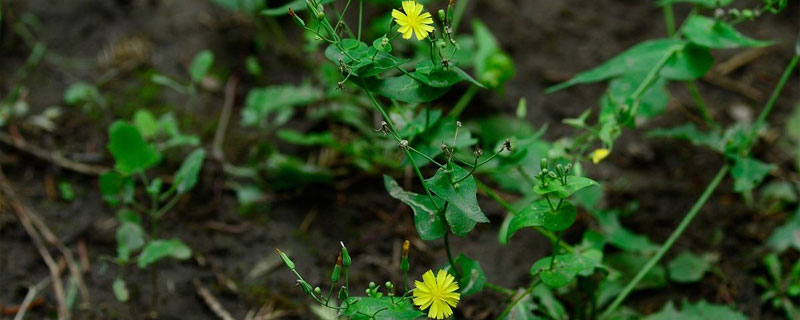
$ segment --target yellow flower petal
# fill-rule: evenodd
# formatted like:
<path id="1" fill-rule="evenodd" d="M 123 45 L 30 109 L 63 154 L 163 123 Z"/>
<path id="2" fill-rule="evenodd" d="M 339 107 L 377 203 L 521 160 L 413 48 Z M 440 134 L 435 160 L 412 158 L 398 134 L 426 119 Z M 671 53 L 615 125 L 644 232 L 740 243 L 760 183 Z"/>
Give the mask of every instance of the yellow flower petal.
<path id="1" fill-rule="evenodd" d="M 592 163 L 597 164 L 605 158 L 610 154 L 610 149 L 601 148 L 593 151 L 591 155 Z"/>
<path id="2" fill-rule="evenodd" d="M 453 308 L 458 304 L 460 297 L 459 288 L 454 276 L 443 270 L 439 270 L 435 276 L 433 271 L 429 269 L 423 276 L 423 282 L 415 281 L 415 287 L 412 302 L 422 310 L 428 309 L 428 317 L 435 319 L 444 319 L 453 315 Z"/>
<path id="3" fill-rule="evenodd" d="M 424 40 L 429 34 L 435 30 L 432 24 L 434 23 L 431 14 L 427 12 L 423 12 L 424 6 L 413 0 L 409 1 L 403 1 L 402 4 L 403 13 L 394 8 L 391 14 L 395 21 L 400 26 L 398 29 L 398 33 L 402 34 L 404 39 L 410 39 L 412 35 L 415 35 L 418 40 Z"/>

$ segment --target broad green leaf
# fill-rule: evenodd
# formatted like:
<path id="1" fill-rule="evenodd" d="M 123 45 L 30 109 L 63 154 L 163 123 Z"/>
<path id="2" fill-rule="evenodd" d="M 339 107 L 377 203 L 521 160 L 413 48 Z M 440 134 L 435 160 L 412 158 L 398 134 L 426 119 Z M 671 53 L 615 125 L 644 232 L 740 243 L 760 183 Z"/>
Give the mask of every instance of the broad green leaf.
<path id="1" fill-rule="evenodd" d="M 651 257 L 636 253 L 621 252 L 621 253 L 612 254 L 605 256 L 603 264 L 620 273 L 620 279 L 625 284 L 631 280 L 644 266 Z M 656 265 L 645 275 L 637 285 L 635 289 L 657 288 L 665 286 L 666 282 L 666 271 L 662 266 Z"/>
<path id="2" fill-rule="evenodd" d="M 179 129 L 177 120 L 172 113 L 166 113 L 159 117 L 158 124 L 159 126 L 158 135 L 166 137 L 166 141 L 160 144 L 160 150 L 166 150 L 172 148 L 187 146 L 198 146 L 200 142 L 198 136 L 183 134 Z"/>
<path id="3" fill-rule="evenodd" d="M 476 226 L 477 222 L 473 220 L 458 207 L 454 205 L 448 205 L 447 210 L 445 214 L 445 218 L 449 227 L 451 232 L 457 236 L 465 236 Z"/>
<path id="4" fill-rule="evenodd" d="M 141 217 L 134 211 L 130 209 L 124 208 L 119 210 L 118 210 L 116 214 L 118 220 L 122 223 L 131 223 L 135 224 L 140 225 L 142 224 Z"/>
<path id="5" fill-rule="evenodd" d="M 420 238 L 424 240 L 436 240 L 442 238 L 446 232 L 445 225 L 441 219 L 441 215 L 437 213 L 431 201 L 427 196 L 414 193 L 403 190 L 393 178 L 384 174 L 384 185 L 386 189 L 392 197 L 403 202 L 411 207 L 414 214 L 414 223 Z"/>
<path id="6" fill-rule="evenodd" d="M 129 222 L 122 222 L 118 228 L 116 234 L 118 259 L 125 262 L 129 261 L 131 253 L 141 248 L 145 243 L 145 234 L 140 224 Z"/>
<path id="7" fill-rule="evenodd" d="M 201 80 L 207 75 L 211 68 L 214 62 L 214 54 L 209 50 L 204 50 L 195 55 L 190 66 L 189 72 L 193 82 L 197 83 Z"/>
<path id="8" fill-rule="evenodd" d="M 715 259 L 714 255 L 710 254 L 696 255 L 688 251 L 684 251 L 671 261 L 669 262 L 668 266 L 669 276 L 672 281 L 683 283 L 688 283 L 700 281 L 704 275 L 710 268 Z"/>
<path id="9" fill-rule="evenodd" d="M 404 74 L 404 75 L 382 79 L 373 78 L 363 79 L 367 89 L 385 97 L 402 102 L 417 103 L 429 102 L 439 98 L 447 92 L 450 88 L 436 88 L 423 84 L 409 76 Z"/>
<path id="10" fill-rule="evenodd" d="M 619 220 L 619 212 L 610 210 L 590 210 L 589 210 L 597 220 L 603 234 L 609 243 L 625 251 L 648 252 L 655 252 L 659 247 L 649 240 L 647 236 L 634 233 L 623 226 Z"/>
<path id="11" fill-rule="evenodd" d="M 759 47 L 771 45 L 772 41 L 766 41 L 756 40 L 743 35 L 736 30 L 729 24 L 723 21 L 698 15 L 691 15 L 681 29 L 682 33 L 689 41 L 702 46 L 719 49 L 724 49 L 744 47 Z"/>
<path id="12" fill-rule="evenodd" d="M 160 161 L 161 157 L 154 146 L 144 141 L 143 137 L 136 127 L 123 121 L 119 120 L 113 123 L 109 128 L 109 142 L 107 146 L 115 160 L 115 168 L 121 173 L 128 175 L 146 170 Z"/>
<path id="13" fill-rule="evenodd" d="M 562 185 L 559 181 L 555 180 L 550 181 L 547 187 L 542 187 L 541 183 L 534 186 L 534 192 L 540 195 L 554 193 L 560 198 L 567 198 L 578 191 L 591 186 L 598 185 L 596 181 L 585 177 L 571 176 L 567 176 L 567 185 Z"/>
<path id="14" fill-rule="evenodd" d="M 538 274 L 544 283 L 551 287 L 556 288 L 567 286 L 584 267 L 582 263 L 575 254 L 556 255 L 554 259 L 552 256 L 541 258 L 531 268 L 530 273 L 533 277 Z"/>
<path id="15" fill-rule="evenodd" d="M 484 286 L 487 280 L 483 270 L 478 262 L 469 258 L 465 254 L 461 254 L 455 259 L 455 263 L 462 274 L 460 278 L 457 278 L 459 289 L 462 295 L 462 297 L 474 294 L 480 292 Z M 447 271 L 454 276 L 457 274 L 452 269 L 450 264 L 446 264 L 442 269 Z"/>
<path id="16" fill-rule="evenodd" d="M 659 0 L 658 3 L 659 6 L 663 6 L 668 4 L 681 3 L 686 3 L 698 5 L 708 8 L 716 8 L 719 4 L 720 8 L 728 5 L 734 0 Z"/>
<path id="17" fill-rule="evenodd" d="M 123 278 L 117 277 L 112 284 L 113 293 L 118 301 L 123 302 L 127 302 L 129 299 L 129 292 L 125 282 Z"/>
<path id="18" fill-rule="evenodd" d="M 138 266 L 142 269 L 157 261 L 167 257 L 182 260 L 190 258 L 192 254 L 191 249 L 178 239 L 164 240 L 159 239 L 150 241 L 138 256 Z"/>
<path id="19" fill-rule="evenodd" d="M 597 67 L 588 71 L 579 74 L 570 80 L 547 89 L 548 93 L 566 88 L 576 84 L 596 82 L 631 73 L 648 73 L 667 54 L 672 52 L 672 56 L 666 63 L 660 73 L 661 77 L 670 80 L 690 80 L 700 78 L 710 67 L 713 60 L 707 48 L 694 46 L 685 41 L 676 39 L 656 39 L 643 42 L 627 50 Z"/>
<path id="20" fill-rule="evenodd" d="M 517 231 L 525 227 L 543 227 L 552 231 L 562 231 L 570 227 L 575 220 L 577 215 L 577 210 L 575 206 L 567 201 L 563 202 L 557 212 L 553 213 L 546 199 L 541 199 L 523 209 L 512 218 L 508 228 L 508 239 Z M 558 206 L 554 202 L 553 207 Z"/>
<path id="21" fill-rule="evenodd" d="M 605 100 L 616 105 L 625 105 L 627 101 L 634 93 L 646 77 L 646 73 L 629 73 L 614 79 L 609 82 L 608 92 L 601 99 L 601 105 Z M 659 115 L 665 111 L 669 97 L 666 88 L 666 82 L 664 78 L 659 77 L 657 81 L 642 95 L 639 108 L 637 115 L 648 118 Z"/>
<path id="22" fill-rule="evenodd" d="M 329 60 L 338 65 L 340 61 L 348 67 L 350 75 L 365 79 L 379 74 L 385 71 L 394 69 L 408 62 L 408 60 L 398 58 L 386 52 L 379 51 L 374 47 L 354 39 L 343 39 L 340 47 L 336 44 L 331 44 L 325 51 L 325 55 Z"/>
<path id="23" fill-rule="evenodd" d="M 148 139 L 154 136 L 158 133 L 160 128 L 158 122 L 151 112 L 143 109 L 138 109 L 134 115 L 133 122 L 136 127 L 144 138 Z"/>
<path id="24" fill-rule="evenodd" d="M 205 151 L 202 149 L 197 149 L 188 155 L 176 173 L 174 183 L 176 186 L 176 191 L 179 193 L 185 193 L 192 189 L 197 184 L 199 173 L 203 165 L 205 157 Z"/>
<path id="25" fill-rule="evenodd" d="M 468 81 L 479 87 L 484 88 L 482 84 L 473 78 L 460 68 L 456 66 L 450 66 L 446 68 L 440 65 L 435 65 L 429 60 L 425 60 L 417 65 L 414 73 L 413 74 L 416 79 L 429 86 L 439 88 L 447 88 L 461 81 Z"/>
<path id="26" fill-rule="evenodd" d="M 108 171 L 99 176 L 99 184 L 100 190 L 104 200 L 113 206 L 118 204 L 120 200 L 119 196 L 122 191 L 124 178 L 118 173 L 114 171 Z"/>
<path id="27" fill-rule="evenodd" d="M 760 184 L 769 172 L 775 169 L 775 165 L 762 162 L 753 158 L 748 158 L 737 156 L 733 156 L 734 164 L 731 170 L 731 174 L 734 179 L 734 190 L 738 192 L 742 192 L 754 189 L 756 187 Z"/>
<path id="28" fill-rule="evenodd" d="M 661 311 L 643 318 L 645 320 L 667 320 L 680 319 L 703 320 L 715 320 L 719 319 L 732 320 L 747 320 L 748 318 L 744 314 L 725 305 L 718 305 L 710 304 L 703 300 L 694 304 L 685 300 L 680 311 L 676 310 L 672 302 L 668 302 Z"/>
<path id="29" fill-rule="evenodd" d="M 388 297 L 384 296 L 379 298 L 369 297 L 350 297 L 339 306 L 346 309 L 341 310 L 341 315 L 350 317 L 351 320 L 391 320 L 409 320 L 421 318 L 426 314 L 418 310 L 409 299 L 401 300 L 397 298 Z"/>
<path id="30" fill-rule="evenodd" d="M 767 245 L 777 252 L 781 253 L 791 247 L 795 248 L 796 250 L 800 250 L 800 207 L 794 214 L 794 216 L 786 223 L 776 229 L 769 238 L 767 242 Z"/>
<path id="31" fill-rule="evenodd" d="M 305 84 L 300 86 L 286 85 L 273 86 L 253 89 L 249 92 L 245 102 L 245 106 L 241 113 L 242 117 L 241 123 L 245 126 L 250 126 L 260 124 L 267 125 L 268 121 L 267 117 L 272 114 L 278 112 L 291 109 L 291 108 L 308 104 L 321 98 L 323 94 L 322 91 L 308 84 Z"/>
<path id="32" fill-rule="evenodd" d="M 497 40 L 487 26 L 479 20 L 475 19 L 472 24 L 476 47 L 476 51 L 473 57 L 475 68 L 475 72 L 480 82 L 490 88 L 499 88 L 515 74 L 515 67 L 513 61 L 508 55 L 501 50 Z"/>
<path id="33" fill-rule="evenodd" d="M 433 192 L 442 198 L 448 201 L 450 206 L 454 206 L 461 210 L 470 220 L 481 223 L 489 221 L 479 206 L 476 198 L 477 188 L 474 178 L 469 172 L 454 163 L 452 166 L 452 172 L 448 172 L 444 169 L 439 169 L 434 176 L 425 182 Z M 463 181 L 458 182 L 456 181 L 463 179 Z"/>

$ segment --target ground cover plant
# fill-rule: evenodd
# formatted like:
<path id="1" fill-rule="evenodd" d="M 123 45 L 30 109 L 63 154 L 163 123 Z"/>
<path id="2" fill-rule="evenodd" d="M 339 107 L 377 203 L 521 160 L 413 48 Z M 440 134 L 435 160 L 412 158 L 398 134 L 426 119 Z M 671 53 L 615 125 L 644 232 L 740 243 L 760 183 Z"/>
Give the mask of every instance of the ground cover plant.
<path id="1" fill-rule="evenodd" d="M 0 296 L 0 318 L 245 319 L 797 319 L 800 292 L 798 171 L 800 167 L 799 3 L 786 0 L 693 0 L 554 2 L 541 1 L 335 0 L 257 1 L 252 0 L 79 2 L 51 6 L 39 1 L 0 1 L 0 88 L 0 281 L 7 289 Z M 85 10 L 85 20 L 63 21 Z"/>

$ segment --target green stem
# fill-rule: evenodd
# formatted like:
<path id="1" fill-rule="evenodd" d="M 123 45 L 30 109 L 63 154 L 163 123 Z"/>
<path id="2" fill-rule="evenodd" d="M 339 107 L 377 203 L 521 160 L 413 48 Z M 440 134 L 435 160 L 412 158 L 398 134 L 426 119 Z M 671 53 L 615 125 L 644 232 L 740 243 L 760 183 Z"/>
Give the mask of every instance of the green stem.
<path id="1" fill-rule="evenodd" d="M 556 240 L 553 246 L 553 251 L 549 269 L 550 270 L 552 271 L 554 267 L 556 255 L 559 253 L 559 242 L 560 244 L 562 238 L 563 232 L 559 232 Z"/>
<path id="2" fill-rule="evenodd" d="M 689 91 L 695 103 L 697 108 L 706 124 L 710 127 L 716 127 L 716 124 L 715 124 L 708 107 L 698 89 L 694 81 L 685 81 L 684 83 Z"/>
<path id="3" fill-rule="evenodd" d="M 673 9 L 671 4 L 666 4 L 664 5 L 663 6 L 663 11 L 666 29 L 668 36 L 671 37 L 675 34 L 675 25 L 674 14 Z"/>
<path id="4" fill-rule="evenodd" d="M 453 258 L 450 246 L 449 237 L 450 232 L 446 230 L 444 237 L 444 242 L 447 256 L 449 264 L 450 264 L 457 277 L 457 278 L 461 278 L 461 272 L 455 262 L 454 258 Z M 445 204 L 445 209 L 447 206 L 447 204 Z"/>
<path id="5" fill-rule="evenodd" d="M 467 90 L 457 102 L 453 109 L 449 112 L 448 117 L 458 117 L 469 104 L 474 97 L 477 92 L 479 88 L 475 85 L 471 85 Z"/>
<path id="6" fill-rule="evenodd" d="M 497 319 L 504 319 L 516 304 L 520 301 L 525 297 L 530 294 L 541 281 L 540 277 L 533 281 L 532 283 L 525 291 L 511 302 L 500 315 Z"/>
<path id="7" fill-rule="evenodd" d="M 646 91 L 658 80 L 659 74 L 669 59 L 673 56 L 676 51 L 674 48 L 666 52 L 658 62 L 649 72 L 646 77 L 631 96 L 631 100 L 632 100 L 634 104 L 631 113 L 631 119 L 633 119 L 638 111 L 639 105 L 640 107 L 641 98 Z"/>
<path id="8" fill-rule="evenodd" d="M 492 290 L 501 294 L 503 294 L 509 296 L 513 295 L 513 291 L 507 288 L 492 283 L 486 282 L 484 285 L 485 288 Z"/>
<path id="9" fill-rule="evenodd" d="M 800 53 L 796 53 L 792 59 L 786 67 L 778 83 L 772 93 L 767 103 L 754 124 L 751 132 L 745 145 L 748 146 L 748 152 L 754 142 L 758 132 L 764 124 L 768 115 L 774 106 L 780 94 L 787 82 L 792 72 L 800 60 Z"/>
<path id="10" fill-rule="evenodd" d="M 728 165 L 723 165 L 702 194 L 676 228 L 656 253 L 635 276 L 601 315 L 600 318 L 605 319 L 613 313 L 636 286 L 660 260 L 682 234 L 710 197 L 713 192 L 718 186 L 727 173 L 729 169 Z"/>

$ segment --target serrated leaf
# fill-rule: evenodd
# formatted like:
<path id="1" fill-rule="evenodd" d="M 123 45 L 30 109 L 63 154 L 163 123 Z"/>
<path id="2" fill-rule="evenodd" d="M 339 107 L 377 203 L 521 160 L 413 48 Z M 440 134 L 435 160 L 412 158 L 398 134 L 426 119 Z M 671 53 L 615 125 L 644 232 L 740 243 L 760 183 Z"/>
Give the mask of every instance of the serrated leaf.
<path id="1" fill-rule="evenodd" d="M 189 72 L 193 82 L 197 83 L 205 77 L 208 73 L 212 66 L 214 62 L 214 54 L 209 50 L 204 50 L 195 55 L 190 66 Z"/>
<path id="2" fill-rule="evenodd" d="M 175 179 L 176 191 L 179 193 L 185 193 L 192 189 L 197 184 L 199 172 L 201 171 L 205 157 L 205 151 L 202 149 L 197 149 L 187 156 L 175 175 Z"/>
<path id="3" fill-rule="evenodd" d="M 731 174 L 734 179 L 734 190 L 738 192 L 742 192 L 754 189 L 756 187 L 760 184 L 769 172 L 775 169 L 775 165 L 762 162 L 753 158 L 748 158 L 737 156 L 733 156 L 734 164 L 731 170 Z"/>
<path id="4" fill-rule="evenodd" d="M 138 256 L 138 264 L 139 268 L 145 268 L 151 264 L 167 257 L 179 260 L 184 260 L 190 258 L 192 254 L 191 249 L 178 239 L 164 240 L 159 239 L 150 241 Z"/>
<path id="5" fill-rule="evenodd" d="M 160 155 L 154 146 L 144 141 L 143 137 L 136 127 L 123 121 L 117 120 L 109 128 L 109 142 L 107 146 L 115 160 L 115 168 L 121 173 L 128 175 L 145 170 L 158 163 L 161 159 Z"/>
<path id="6" fill-rule="evenodd" d="M 741 34 L 732 26 L 726 22 L 699 15 L 691 15 L 681 29 L 683 34 L 689 41 L 702 46 L 719 49 L 726 49 L 744 47 L 759 47 L 771 45 L 772 41 L 763 41 L 750 38 Z"/>
<path id="7" fill-rule="evenodd" d="M 403 190 L 395 180 L 389 176 L 384 175 L 384 185 L 386 189 L 392 197 L 403 202 L 411 207 L 414 214 L 414 221 L 416 229 L 421 239 L 426 240 L 436 240 L 442 238 L 446 232 L 445 225 L 441 218 L 441 215 L 436 212 L 435 208 L 430 200 L 427 196 L 414 193 Z"/>
<path id="8" fill-rule="evenodd" d="M 480 292 L 484 286 L 487 280 L 487 278 L 483 270 L 478 262 L 469 258 L 465 254 L 460 254 L 454 261 L 461 273 L 461 277 L 457 279 L 460 291 L 463 297 Z M 446 264 L 442 269 L 447 271 L 455 276 L 457 274 L 452 269 L 450 264 Z"/>
<path id="9" fill-rule="evenodd" d="M 145 233 L 140 224 L 129 222 L 122 222 L 118 228 L 116 233 L 117 249 L 117 258 L 125 262 L 129 261 L 131 253 L 141 248 L 145 243 Z"/>
<path id="10" fill-rule="evenodd" d="M 477 186 L 474 179 L 471 175 L 467 177 L 470 173 L 456 164 L 452 164 L 452 173 L 448 173 L 443 169 L 439 169 L 434 176 L 425 182 L 433 192 L 443 199 L 449 201 L 450 205 L 456 207 L 469 219 L 478 223 L 489 222 L 485 215 L 478 204 L 476 195 L 477 191 Z M 462 182 L 453 183 L 465 177 Z M 453 180 L 451 183 L 451 174 Z"/>

